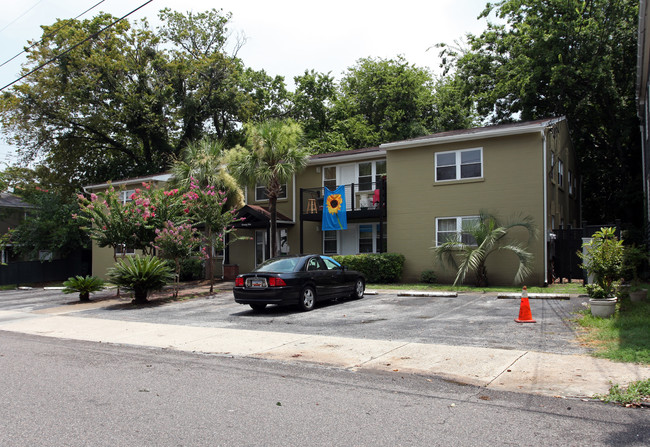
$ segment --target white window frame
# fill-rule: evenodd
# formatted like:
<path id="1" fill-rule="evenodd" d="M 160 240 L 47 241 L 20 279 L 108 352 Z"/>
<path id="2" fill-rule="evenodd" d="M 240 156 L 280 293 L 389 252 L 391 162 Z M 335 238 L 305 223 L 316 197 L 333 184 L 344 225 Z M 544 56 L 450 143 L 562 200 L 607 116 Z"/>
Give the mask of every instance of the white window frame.
<path id="1" fill-rule="evenodd" d="M 323 241 L 322 253 L 328 255 L 334 255 L 340 253 L 340 242 L 339 231 L 331 230 L 327 230 L 322 232 L 322 243 Z M 336 251 L 326 251 L 326 243 L 325 245 L 326 240 L 336 241 Z M 326 238 L 326 234 L 334 235 L 334 238 Z"/>
<path id="2" fill-rule="evenodd" d="M 572 169 L 568 169 L 567 174 L 567 181 L 569 193 L 569 195 L 573 195 L 574 194 L 573 179 L 573 174 L 571 170 Z"/>
<path id="3" fill-rule="evenodd" d="M 455 219 L 456 223 L 455 228 L 456 240 L 461 242 L 463 233 L 463 222 L 471 220 L 478 220 L 481 216 L 476 215 L 474 216 L 454 216 L 442 217 L 436 218 L 435 227 L 435 234 L 436 246 L 441 246 L 442 244 L 439 239 L 440 229 L 439 231 L 440 221 L 445 220 L 450 220 Z"/>
<path id="4" fill-rule="evenodd" d="M 125 204 L 133 200 L 131 197 L 132 195 L 136 193 L 137 192 L 133 189 L 131 190 L 127 190 L 121 191 L 121 196 L 122 204 Z"/>
<path id="5" fill-rule="evenodd" d="M 558 158 L 558 175 L 557 179 L 558 185 L 559 187 L 563 188 L 564 184 L 563 182 L 564 178 L 564 164 L 562 160 Z"/>
<path id="6" fill-rule="evenodd" d="M 484 166 L 483 147 L 476 147 L 465 149 L 452 151 L 436 152 L 434 155 L 434 170 L 435 182 L 439 183 L 468 180 L 482 179 L 484 175 Z M 474 151 L 478 151 L 480 155 L 479 165 L 480 163 L 480 173 L 478 176 L 468 177 L 462 177 L 461 173 L 463 164 L 461 163 L 463 153 Z M 455 166 L 455 177 L 448 179 L 438 179 L 438 155 L 454 154 L 454 165 L 445 165 L 441 167 Z"/>
<path id="7" fill-rule="evenodd" d="M 254 197 L 255 195 L 255 202 L 268 202 L 268 198 L 267 198 L 265 193 L 264 193 L 266 189 L 266 185 L 260 184 L 261 183 L 256 183 Z M 282 189 L 280 195 L 278 195 L 277 199 L 287 199 L 287 183 L 284 183 L 281 185 Z M 263 193 L 265 198 L 260 199 L 258 196 L 258 192 L 261 188 L 262 192 L 262 195 Z M 283 190 L 284 194 L 282 192 Z"/>

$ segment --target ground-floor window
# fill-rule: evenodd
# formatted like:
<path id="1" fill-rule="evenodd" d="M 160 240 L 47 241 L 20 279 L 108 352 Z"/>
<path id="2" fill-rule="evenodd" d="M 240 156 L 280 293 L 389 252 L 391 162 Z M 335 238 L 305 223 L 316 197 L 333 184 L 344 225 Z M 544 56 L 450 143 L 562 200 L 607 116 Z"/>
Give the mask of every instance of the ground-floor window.
<path id="1" fill-rule="evenodd" d="M 338 248 L 338 238 L 337 231 L 323 231 L 323 254 L 335 254 L 339 253 Z"/>
<path id="2" fill-rule="evenodd" d="M 468 245 L 475 245 L 476 243 L 475 239 L 468 233 L 468 228 L 476 223 L 480 217 L 477 216 L 464 216 L 460 217 L 454 217 L 436 218 L 436 245 L 441 245 L 447 242 L 461 242 Z"/>
<path id="3" fill-rule="evenodd" d="M 348 223 L 348 229 L 339 231 L 323 231 L 323 253 L 332 255 L 337 254 L 346 255 L 364 253 L 378 253 L 387 251 L 387 226 L 383 223 L 383 232 L 381 231 L 379 223 L 362 223 L 360 224 Z"/>

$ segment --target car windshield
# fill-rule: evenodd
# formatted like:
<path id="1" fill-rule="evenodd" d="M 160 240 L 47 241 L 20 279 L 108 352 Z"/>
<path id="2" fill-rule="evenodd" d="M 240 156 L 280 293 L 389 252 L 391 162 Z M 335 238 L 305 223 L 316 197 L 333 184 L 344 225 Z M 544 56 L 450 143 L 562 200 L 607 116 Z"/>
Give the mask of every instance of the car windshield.
<path id="1" fill-rule="evenodd" d="M 299 262 L 299 258 L 279 258 L 277 259 L 271 259 L 264 262 L 252 271 L 259 272 L 271 272 L 280 273 L 293 272 L 298 264 Z"/>

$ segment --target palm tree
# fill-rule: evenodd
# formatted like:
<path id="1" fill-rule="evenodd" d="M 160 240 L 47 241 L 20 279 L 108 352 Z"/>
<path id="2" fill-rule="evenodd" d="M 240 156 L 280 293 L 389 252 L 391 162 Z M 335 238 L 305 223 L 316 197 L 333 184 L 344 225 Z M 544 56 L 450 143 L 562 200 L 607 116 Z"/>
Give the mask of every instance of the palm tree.
<path id="1" fill-rule="evenodd" d="M 192 181 L 202 188 L 212 186 L 227 193 L 226 209 L 239 208 L 244 205 L 244 195 L 238 183 L 227 170 L 226 161 L 226 156 L 228 152 L 221 141 L 204 137 L 203 139 L 190 143 L 182 152 L 180 158 L 173 163 L 171 170 L 173 175 L 170 185 L 187 191 Z"/>
<path id="2" fill-rule="evenodd" d="M 495 216 L 482 211 L 477 219 L 463 227 L 463 235 L 469 235 L 474 240 L 465 242 L 461 240 L 447 241 L 434 249 L 439 260 L 452 266 L 457 269 L 457 275 L 453 285 L 462 284 L 470 270 L 475 273 L 477 286 L 484 287 L 488 285 L 486 261 L 490 254 L 499 251 L 509 251 L 515 254 L 519 260 L 519 266 L 514 278 L 514 283 L 521 283 L 532 270 L 533 255 L 525 249 L 523 244 L 514 242 L 505 244 L 503 238 L 507 235 L 509 230 L 516 227 L 520 227 L 528 230 L 529 240 L 536 236 L 536 228 L 531 217 L 527 216 L 518 221 L 504 225 L 500 224 Z"/>
<path id="3" fill-rule="evenodd" d="M 266 188 L 266 194 L 269 201 L 269 210 L 271 217 L 271 256 L 275 257 L 277 253 L 276 241 L 277 223 L 277 199 L 282 189 L 282 185 L 290 181 L 294 175 L 304 169 L 308 160 L 309 154 L 307 150 L 301 146 L 303 133 L 300 125 L 292 120 L 282 120 L 274 119 L 258 123 L 245 125 L 247 140 L 246 148 L 239 148 L 233 151 L 230 159 L 229 168 L 234 177 L 239 180 L 241 184 L 251 186 L 262 183 Z"/>

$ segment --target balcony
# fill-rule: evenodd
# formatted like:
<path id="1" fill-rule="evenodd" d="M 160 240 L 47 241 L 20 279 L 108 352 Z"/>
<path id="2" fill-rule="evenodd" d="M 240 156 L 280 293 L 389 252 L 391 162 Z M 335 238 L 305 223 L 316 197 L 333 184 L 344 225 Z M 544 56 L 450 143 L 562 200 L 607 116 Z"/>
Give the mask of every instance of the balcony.
<path id="1" fill-rule="evenodd" d="M 371 182 L 351 184 L 346 184 L 345 189 L 346 211 L 348 221 L 372 218 L 381 218 L 386 216 L 386 180 L 376 182 Z M 322 221 L 323 204 L 324 194 L 324 187 L 317 188 L 300 188 L 300 218 L 304 221 Z"/>

